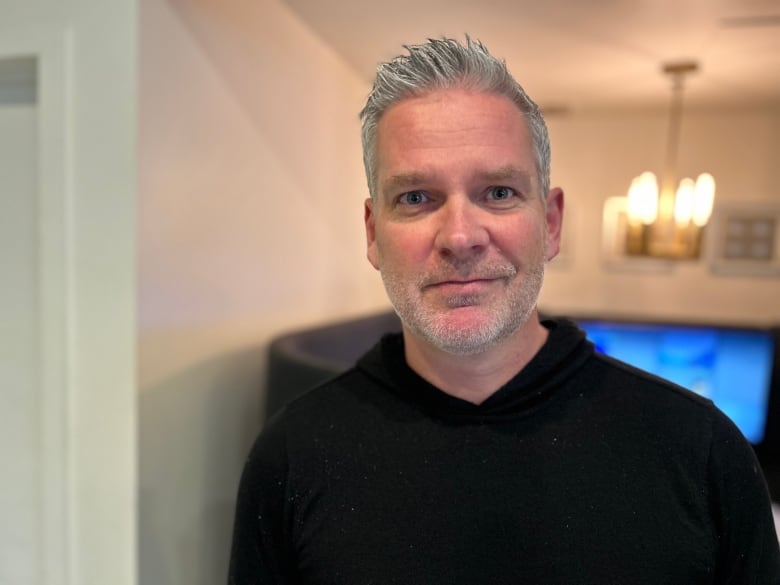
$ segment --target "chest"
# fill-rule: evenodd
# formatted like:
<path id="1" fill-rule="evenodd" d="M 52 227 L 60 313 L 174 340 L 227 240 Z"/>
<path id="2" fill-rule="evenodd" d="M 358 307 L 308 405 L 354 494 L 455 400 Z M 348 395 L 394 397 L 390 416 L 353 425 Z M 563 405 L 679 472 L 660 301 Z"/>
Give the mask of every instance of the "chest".
<path id="1" fill-rule="evenodd" d="M 370 428 L 350 432 L 348 444 L 335 436 L 318 438 L 309 455 L 292 466 L 293 498 L 290 504 L 291 536 L 304 583 L 448 584 L 501 583 L 589 584 L 616 583 L 708 583 L 714 562 L 714 545 L 700 468 L 649 442 L 640 454 L 626 445 L 615 431 L 600 433 L 570 425 L 532 430 L 523 425 L 435 425 L 408 422 L 388 427 L 380 434 Z"/>

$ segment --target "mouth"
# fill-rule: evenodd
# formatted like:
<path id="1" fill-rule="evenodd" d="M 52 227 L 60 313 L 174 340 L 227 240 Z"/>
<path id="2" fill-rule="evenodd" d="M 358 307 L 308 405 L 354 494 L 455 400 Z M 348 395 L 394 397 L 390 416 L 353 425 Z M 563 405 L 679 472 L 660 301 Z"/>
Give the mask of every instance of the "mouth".
<path id="1" fill-rule="evenodd" d="M 454 279 L 435 282 L 425 286 L 424 288 L 435 290 L 447 293 L 464 294 L 476 294 L 482 292 L 493 284 L 502 279 L 496 278 L 472 278 L 466 280 Z"/>
<path id="2" fill-rule="evenodd" d="M 439 292 L 458 294 L 476 294 L 484 292 L 495 284 L 508 283 L 517 275 L 517 268 L 507 263 L 492 262 L 479 266 L 466 267 L 462 270 L 445 269 L 432 271 L 425 276 L 421 283 L 420 290 L 425 291 L 431 290 Z"/>
<path id="3" fill-rule="evenodd" d="M 457 279 L 444 280 L 437 282 L 431 284 L 430 286 L 434 286 L 453 285 L 457 286 L 460 285 L 467 285 L 475 283 L 491 282 L 498 279 L 485 277 L 483 278 Z"/>

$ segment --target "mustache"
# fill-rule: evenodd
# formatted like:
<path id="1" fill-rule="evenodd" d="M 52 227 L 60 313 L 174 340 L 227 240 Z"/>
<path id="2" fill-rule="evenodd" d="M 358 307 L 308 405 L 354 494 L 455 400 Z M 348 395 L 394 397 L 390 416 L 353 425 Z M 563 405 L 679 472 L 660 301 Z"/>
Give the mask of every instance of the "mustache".
<path id="1" fill-rule="evenodd" d="M 421 276 L 419 280 L 420 289 L 447 282 L 458 281 L 506 279 L 516 276 L 518 271 L 514 265 L 503 262 L 486 262 L 471 262 L 437 267 Z"/>

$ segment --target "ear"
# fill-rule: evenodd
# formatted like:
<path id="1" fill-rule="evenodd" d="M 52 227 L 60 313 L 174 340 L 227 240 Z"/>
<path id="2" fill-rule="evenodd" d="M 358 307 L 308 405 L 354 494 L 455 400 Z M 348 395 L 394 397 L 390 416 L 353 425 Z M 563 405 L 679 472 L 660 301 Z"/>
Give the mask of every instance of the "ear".
<path id="1" fill-rule="evenodd" d="M 376 244 L 375 219 L 373 200 L 371 198 L 367 198 L 364 203 L 364 219 L 366 235 L 367 251 L 367 257 L 369 261 L 375 269 L 379 270 L 378 255 Z"/>
<path id="2" fill-rule="evenodd" d="M 550 190 L 547 196 L 546 218 L 547 232 L 547 247 L 545 259 L 549 262 L 559 254 L 563 219 L 564 203 L 564 193 L 561 188 L 555 187 Z"/>

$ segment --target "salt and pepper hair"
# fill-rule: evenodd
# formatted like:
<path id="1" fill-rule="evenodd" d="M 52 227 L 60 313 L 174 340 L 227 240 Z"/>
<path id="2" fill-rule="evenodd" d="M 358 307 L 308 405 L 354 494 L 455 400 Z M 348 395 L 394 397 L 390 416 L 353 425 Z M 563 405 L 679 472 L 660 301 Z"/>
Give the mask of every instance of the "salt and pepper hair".
<path id="1" fill-rule="evenodd" d="M 364 108 L 361 112 L 363 157 L 370 195 L 375 200 L 377 196 L 376 174 L 377 170 L 376 150 L 377 126 L 383 114 L 393 105 L 405 99 L 424 95 L 433 91 L 451 88 L 462 88 L 506 97 L 514 103 L 526 119 L 532 138 L 535 152 L 537 177 L 542 199 L 545 203 L 550 181 L 550 149 L 548 131 L 540 109 L 508 71 L 505 62 L 492 56 L 481 42 L 471 39 L 467 35 L 465 45 L 454 39 L 430 39 L 424 44 L 404 46 L 408 53 L 378 66 L 375 81 Z"/>

